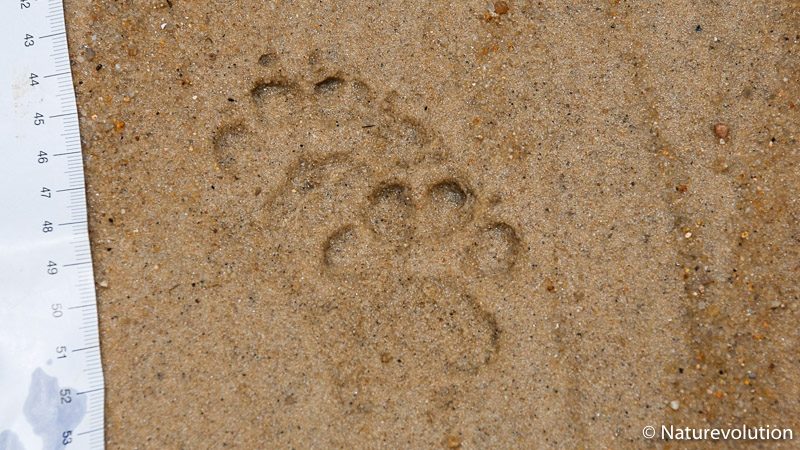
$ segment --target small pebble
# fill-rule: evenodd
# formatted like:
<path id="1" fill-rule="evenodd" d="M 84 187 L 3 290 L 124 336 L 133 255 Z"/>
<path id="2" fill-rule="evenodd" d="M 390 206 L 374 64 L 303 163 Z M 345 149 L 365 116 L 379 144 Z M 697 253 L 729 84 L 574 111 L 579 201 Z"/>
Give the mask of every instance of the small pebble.
<path id="1" fill-rule="evenodd" d="M 727 140 L 727 139 L 729 135 L 729 128 L 726 124 L 720 123 L 718 123 L 714 125 L 714 133 L 716 137 L 722 140 Z"/>
<path id="2" fill-rule="evenodd" d="M 499 15 L 503 15 L 508 13 L 510 9 L 509 4 L 505 1 L 499 0 L 501 1 L 496 1 L 494 4 L 494 12 Z"/>
<path id="3" fill-rule="evenodd" d="M 100 287 L 107 288 L 108 286 L 108 282 L 106 280 L 102 280 L 98 283 Z"/>
<path id="4" fill-rule="evenodd" d="M 94 50 L 90 47 L 85 45 L 84 50 L 85 57 L 87 61 L 92 61 L 94 58 L 96 54 Z"/>
<path id="5" fill-rule="evenodd" d="M 263 54 L 259 57 L 258 64 L 264 66 L 268 66 L 275 62 L 277 60 L 277 56 L 275 53 L 269 52 L 264 54 Z"/>
<path id="6" fill-rule="evenodd" d="M 459 437 L 450 435 L 447 439 L 447 447 L 451 449 L 456 449 L 461 447 L 461 441 Z"/>
<path id="7" fill-rule="evenodd" d="M 674 400 L 670 402 L 669 405 L 672 410 L 678 410 L 680 406 L 680 402 L 678 400 Z"/>

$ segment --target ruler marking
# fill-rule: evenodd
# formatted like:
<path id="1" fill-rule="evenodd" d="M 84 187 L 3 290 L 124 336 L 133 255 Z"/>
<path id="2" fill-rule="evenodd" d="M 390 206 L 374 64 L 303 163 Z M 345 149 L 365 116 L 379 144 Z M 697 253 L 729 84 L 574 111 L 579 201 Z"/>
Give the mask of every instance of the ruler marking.
<path id="1" fill-rule="evenodd" d="M 68 309 L 80 309 L 90 307 L 92 307 L 96 305 L 93 303 L 88 303 L 90 304 L 85 304 L 68 307 Z"/>
<path id="2" fill-rule="evenodd" d="M 42 39 L 60 35 L 66 35 L 66 31 L 62 31 L 60 32 L 54 33 L 38 37 L 40 38 L 38 39 Z"/>
<path id="3" fill-rule="evenodd" d="M 56 73 L 54 74 L 44 75 L 43 78 L 57 77 L 59 76 L 70 75 L 72 74 L 68 71 L 64 72 Z"/>
<path id="4" fill-rule="evenodd" d="M 98 348 L 99 346 L 100 345 L 95 345 L 93 346 L 85 347 L 77 349 L 73 349 L 72 352 L 76 352 L 88 350 Z"/>
<path id="5" fill-rule="evenodd" d="M 77 262 L 66 264 L 64 264 L 63 267 L 68 267 L 81 265 L 90 264 L 91 262 L 91 260 L 87 261 Z"/>

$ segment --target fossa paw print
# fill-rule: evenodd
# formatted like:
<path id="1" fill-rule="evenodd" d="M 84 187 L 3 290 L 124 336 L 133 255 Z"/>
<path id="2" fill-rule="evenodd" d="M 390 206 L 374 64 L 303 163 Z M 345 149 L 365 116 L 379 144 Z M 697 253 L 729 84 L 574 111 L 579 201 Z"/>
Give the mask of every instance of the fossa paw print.
<path id="1" fill-rule="evenodd" d="M 255 257 L 269 283 L 286 293 L 294 309 L 310 323 L 321 346 L 331 356 L 344 398 L 353 385 L 364 385 L 362 373 L 377 373 L 387 382 L 403 383 L 423 377 L 432 371 L 456 380 L 475 375 L 497 358 L 502 348 L 502 328 L 491 308 L 500 301 L 478 296 L 466 289 L 467 281 L 499 283 L 519 266 L 525 248 L 521 234 L 509 220 L 492 215 L 489 196 L 471 182 L 468 168 L 453 159 L 451 150 L 433 127 L 394 108 L 390 93 L 384 95 L 365 82 L 340 71 L 316 70 L 295 78 L 278 73 L 253 81 L 247 114 L 235 114 L 212 134 L 212 154 L 223 175 L 237 181 L 281 170 L 282 175 L 260 196 L 231 206 L 253 223 L 242 244 L 257 250 Z M 278 151 L 293 162 L 279 170 L 265 156 Z M 278 131 L 274 123 L 292 123 Z"/>
<path id="2" fill-rule="evenodd" d="M 352 348 L 370 348 L 366 355 L 390 355 L 391 361 L 402 361 L 408 372 L 432 370 L 456 374 L 474 373 L 493 359 L 500 349 L 501 331 L 496 319 L 485 303 L 462 287 L 468 279 L 501 279 L 514 270 L 523 248 L 519 233 L 507 222 L 487 216 L 485 200 L 453 163 L 440 154 L 417 156 L 411 162 L 383 163 L 349 153 L 299 160 L 290 172 L 286 185 L 267 208 L 277 221 L 262 227 L 275 244 L 269 258 L 273 263 L 272 273 L 280 273 L 280 284 L 290 287 L 313 322 L 351 342 Z"/>

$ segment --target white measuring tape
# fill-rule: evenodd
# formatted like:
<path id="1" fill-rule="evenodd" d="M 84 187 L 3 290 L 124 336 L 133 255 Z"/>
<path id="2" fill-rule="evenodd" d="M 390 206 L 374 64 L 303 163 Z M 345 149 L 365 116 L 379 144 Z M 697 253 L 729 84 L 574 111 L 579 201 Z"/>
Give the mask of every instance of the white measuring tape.
<path id="1" fill-rule="evenodd" d="M 39 449 L 103 449 L 104 380 L 101 367 L 95 292 L 88 232 L 80 135 L 67 46 L 62 0 L 5 0 L 0 8 L 0 176 L 0 450 Z"/>

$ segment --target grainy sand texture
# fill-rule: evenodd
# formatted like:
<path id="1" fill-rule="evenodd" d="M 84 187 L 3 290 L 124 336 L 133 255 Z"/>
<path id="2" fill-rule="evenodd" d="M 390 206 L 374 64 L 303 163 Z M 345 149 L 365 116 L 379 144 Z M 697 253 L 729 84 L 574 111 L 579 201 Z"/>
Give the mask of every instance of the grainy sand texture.
<path id="1" fill-rule="evenodd" d="M 683 448 L 687 443 L 643 439 L 643 426 L 719 427 L 766 426 L 800 429 L 800 167 L 800 3 L 787 0 L 671 1 L 304 1 L 67 0 L 66 13 L 85 157 L 106 389 L 108 448 Z"/>

